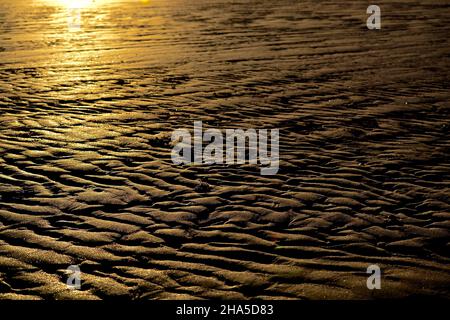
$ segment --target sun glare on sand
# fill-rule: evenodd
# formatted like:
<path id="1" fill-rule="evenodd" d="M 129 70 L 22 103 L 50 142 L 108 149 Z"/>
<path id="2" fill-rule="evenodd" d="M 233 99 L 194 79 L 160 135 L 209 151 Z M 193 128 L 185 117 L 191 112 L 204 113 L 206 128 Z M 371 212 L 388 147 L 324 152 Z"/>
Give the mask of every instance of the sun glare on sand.
<path id="1" fill-rule="evenodd" d="M 113 1 L 111 0 L 43 0 L 46 2 L 51 4 L 65 7 L 69 9 L 82 9 L 90 7 L 96 6 L 107 3 Z M 152 2 L 149 0 L 136 0 L 137 3 L 140 3 L 146 5 L 150 4 Z"/>
<path id="2" fill-rule="evenodd" d="M 83 8 L 87 7 L 91 5 L 96 2 L 93 0 L 59 0 L 61 3 L 69 8 Z"/>
<path id="3" fill-rule="evenodd" d="M 71 9 L 85 8 L 93 5 L 100 1 L 98 0 L 56 0 L 57 3 Z"/>

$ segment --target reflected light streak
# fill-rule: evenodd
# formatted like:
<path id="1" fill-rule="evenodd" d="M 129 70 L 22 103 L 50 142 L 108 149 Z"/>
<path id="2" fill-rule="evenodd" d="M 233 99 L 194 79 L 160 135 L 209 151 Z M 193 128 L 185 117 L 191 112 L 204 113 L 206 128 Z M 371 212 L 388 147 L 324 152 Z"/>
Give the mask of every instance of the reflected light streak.
<path id="1" fill-rule="evenodd" d="M 70 9 L 80 9 L 85 8 L 91 6 L 97 2 L 94 0 L 57 0 L 54 2 L 58 2 L 62 5 Z"/>

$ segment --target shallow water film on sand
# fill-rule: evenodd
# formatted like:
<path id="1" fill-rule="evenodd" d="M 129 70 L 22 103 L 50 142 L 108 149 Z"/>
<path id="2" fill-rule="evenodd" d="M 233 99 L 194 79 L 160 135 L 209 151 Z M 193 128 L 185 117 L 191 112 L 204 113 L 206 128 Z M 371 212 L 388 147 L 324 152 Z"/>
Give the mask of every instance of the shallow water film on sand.
<path id="1" fill-rule="evenodd" d="M 366 299 L 420 297 L 450 297 L 450 208 L 449 5 L 437 0 L 360 1 L 266 0 L 81 0 L 0 0 L 0 299 L 257 299 Z M 230 129 L 256 133 L 227 153 L 225 132 Z M 260 133 L 279 132 L 279 150 L 265 142 Z M 195 139 L 194 124 L 202 122 L 201 139 Z M 188 138 L 182 145 L 172 137 L 175 131 Z M 173 162 L 173 151 L 191 161 Z M 261 173 L 268 166 L 277 169 L 267 176 Z"/>

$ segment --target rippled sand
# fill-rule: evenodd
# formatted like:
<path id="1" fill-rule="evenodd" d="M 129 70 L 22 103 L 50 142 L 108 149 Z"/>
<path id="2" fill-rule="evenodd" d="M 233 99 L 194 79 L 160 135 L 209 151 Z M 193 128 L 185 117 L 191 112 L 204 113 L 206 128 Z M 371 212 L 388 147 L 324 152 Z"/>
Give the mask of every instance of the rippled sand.
<path id="1" fill-rule="evenodd" d="M 449 6 L 440 1 L 377 1 L 382 9 L 382 31 L 368 31 L 365 25 L 367 4 L 363 1 L 225 1 L 100 1 L 82 10 L 80 26 L 68 25 L 68 9 L 51 1 L 0 1 L 0 299 L 91 299 L 117 297 L 139 299 L 255 298 L 274 299 L 364 299 L 376 297 L 450 296 L 450 209 Z M 280 128 L 281 167 L 278 176 L 262 177 L 258 166 L 173 166 L 170 157 L 170 135 L 175 128 L 191 128 L 197 119 L 212 128 Z M 371 291 L 366 288 L 366 267 L 376 263 L 382 268 L 382 289 Z M 82 272 L 82 291 L 67 289 L 65 270 L 71 264 L 79 264 Z"/>

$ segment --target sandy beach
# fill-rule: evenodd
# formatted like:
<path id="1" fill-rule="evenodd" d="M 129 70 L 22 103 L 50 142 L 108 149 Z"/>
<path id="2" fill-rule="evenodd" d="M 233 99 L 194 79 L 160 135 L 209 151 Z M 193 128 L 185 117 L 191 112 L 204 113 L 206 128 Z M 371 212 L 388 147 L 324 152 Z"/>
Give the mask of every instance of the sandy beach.
<path id="1" fill-rule="evenodd" d="M 99 0 L 76 9 L 59 0 L 0 1 L 0 300 L 7 299 L 349 299 L 428 297 L 450 298 L 450 44 L 449 5 L 441 1 L 377 1 L 382 11 L 382 30 L 367 30 L 366 1 L 223 0 L 169 1 Z M 258 165 L 175 165 L 171 159 L 173 130 L 192 129 L 195 121 L 202 121 L 205 128 L 280 129 L 280 163 L 277 175 L 262 176 Z M 369 290 L 366 285 L 368 266 L 376 264 L 382 269 L 382 290 Z M 81 290 L 68 289 L 66 269 L 73 264 L 81 269 Z"/>

